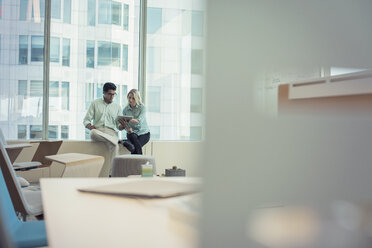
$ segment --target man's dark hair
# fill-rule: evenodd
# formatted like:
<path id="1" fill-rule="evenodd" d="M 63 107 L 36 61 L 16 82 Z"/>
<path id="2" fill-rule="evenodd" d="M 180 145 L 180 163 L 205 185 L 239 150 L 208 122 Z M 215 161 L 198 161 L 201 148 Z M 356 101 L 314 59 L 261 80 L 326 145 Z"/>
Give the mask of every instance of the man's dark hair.
<path id="1" fill-rule="evenodd" d="M 103 92 L 109 92 L 107 91 L 112 90 L 116 91 L 116 86 L 115 84 L 110 82 L 106 82 L 103 87 Z"/>

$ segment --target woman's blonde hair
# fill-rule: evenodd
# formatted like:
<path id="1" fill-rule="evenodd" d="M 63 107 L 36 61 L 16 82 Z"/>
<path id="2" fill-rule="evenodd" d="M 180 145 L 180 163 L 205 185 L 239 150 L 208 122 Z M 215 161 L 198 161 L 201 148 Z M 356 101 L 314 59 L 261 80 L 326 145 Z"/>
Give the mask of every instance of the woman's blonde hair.
<path id="1" fill-rule="evenodd" d="M 133 94 L 133 96 L 136 102 L 136 104 L 141 105 L 143 105 L 139 92 L 137 89 L 133 89 L 129 91 L 127 95 L 127 99 L 128 99 L 130 94 Z M 129 106 L 129 102 L 128 100 L 128 104 Z"/>

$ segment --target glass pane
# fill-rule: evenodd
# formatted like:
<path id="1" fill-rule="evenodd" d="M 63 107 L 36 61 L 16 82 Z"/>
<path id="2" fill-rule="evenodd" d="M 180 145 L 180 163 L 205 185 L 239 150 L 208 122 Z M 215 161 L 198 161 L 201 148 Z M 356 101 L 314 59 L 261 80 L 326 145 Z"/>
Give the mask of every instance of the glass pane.
<path id="1" fill-rule="evenodd" d="M 19 64 L 27 64 L 28 62 L 28 36 L 24 35 L 20 35 L 22 36 L 19 36 Z"/>
<path id="2" fill-rule="evenodd" d="M 61 127 L 61 139 L 68 139 L 69 137 L 69 126 L 63 125 Z"/>
<path id="3" fill-rule="evenodd" d="M 70 39 L 63 39 L 63 44 L 62 61 L 62 65 L 65 66 L 70 66 Z"/>
<path id="4" fill-rule="evenodd" d="M 63 22 L 66 23 L 71 23 L 71 0 L 64 0 L 63 13 Z"/>
<path id="5" fill-rule="evenodd" d="M 191 55 L 191 73 L 194 74 L 200 74 L 200 76 L 203 72 L 203 50 L 199 49 L 193 49 Z"/>
<path id="6" fill-rule="evenodd" d="M 31 39 L 31 61 L 34 62 L 38 62 L 43 61 L 44 43 L 44 37 L 42 36 L 32 36 Z"/>
<path id="7" fill-rule="evenodd" d="M 149 126 L 151 135 L 151 140 L 159 140 L 160 138 L 160 126 Z"/>
<path id="8" fill-rule="evenodd" d="M 99 0 L 98 5 L 99 3 L 98 10 L 98 23 L 101 24 L 111 24 L 111 1 L 107 0 Z"/>
<path id="9" fill-rule="evenodd" d="M 129 6 L 128 4 L 124 4 L 123 22 L 123 28 L 124 30 L 128 30 L 129 24 Z"/>
<path id="10" fill-rule="evenodd" d="M 40 139 L 38 140 L 42 139 L 42 126 L 40 125 L 30 125 L 30 139 Z"/>
<path id="11" fill-rule="evenodd" d="M 138 41 L 139 19 L 139 0 L 125 1 L 131 11 L 132 22 L 128 22 L 130 32 L 123 29 L 123 0 L 110 1 L 104 0 L 86 0 L 84 1 L 71 1 L 71 16 L 70 23 L 61 24 L 61 20 L 51 19 L 51 36 L 60 39 L 61 51 L 60 63 L 50 63 L 50 81 L 59 82 L 58 110 L 50 107 L 49 118 L 50 124 L 58 127 L 59 139 L 65 133 L 65 138 L 83 140 L 90 137 L 83 124 L 83 119 L 92 101 L 98 98 L 102 98 L 102 87 L 104 82 L 114 82 L 117 86 L 117 95 L 114 99 L 116 103 L 122 104 L 121 92 L 124 88 L 125 94 L 129 89 L 138 88 Z M 61 17 L 65 19 L 66 0 L 61 1 L 63 11 Z M 78 18 L 74 18 L 75 13 L 79 13 Z M 62 126 L 67 126 L 64 132 Z"/>
<path id="12" fill-rule="evenodd" d="M 204 15 L 202 11 L 192 11 L 192 22 L 191 31 L 193 36 L 203 36 L 204 30 Z"/>
<path id="13" fill-rule="evenodd" d="M 59 82 L 57 81 L 50 81 L 49 96 L 49 106 L 50 110 L 60 110 L 59 92 Z"/>
<path id="14" fill-rule="evenodd" d="M 176 4 L 171 0 L 158 1 L 154 0 L 148 0 L 147 32 L 146 77 L 147 93 L 146 98 L 148 124 L 151 128 L 151 139 L 157 136 L 162 140 L 202 140 L 204 115 L 203 111 L 204 67 L 204 16 L 205 10 L 203 4 L 195 4 L 195 1 L 181 0 Z M 156 132 L 154 137 L 152 132 Z"/>
<path id="15" fill-rule="evenodd" d="M 95 98 L 94 93 L 95 92 L 94 87 L 94 83 L 87 83 L 85 86 L 85 109 L 86 111 L 89 107 L 89 106 L 94 99 Z"/>
<path id="16" fill-rule="evenodd" d="M 119 25 L 121 25 L 121 13 L 122 15 L 121 3 L 116 2 L 112 2 L 112 24 Z"/>
<path id="17" fill-rule="evenodd" d="M 30 1 L 16 0 L 18 1 L 6 0 L 0 0 L 0 107 L 0 127 L 4 134 L 6 139 L 16 140 L 17 139 L 30 139 L 30 126 L 39 126 L 37 135 L 34 127 L 33 130 L 34 137 L 41 137 L 42 131 L 41 127 L 43 112 L 43 58 L 44 24 L 42 7 L 44 7 L 43 2 L 38 0 Z"/>
<path id="18" fill-rule="evenodd" d="M 59 62 L 60 46 L 60 39 L 55 37 L 51 37 L 50 42 L 50 62 Z"/>
<path id="19" fill-rule="evenodd" d="M 88 4 L 87 19 L 87 25 L 91 26 L 95 26 L 96 12 L 96 0 L 88 0 Z"/>
<path id="20" fill-rule="evenodd" d="M 154 8 L 151 7 L 147 8 L 147 33 L 150 34 L 154 34 L 159 31 L 162 26 L 162 9 L 160 8 Z M 149 5 L 150 7 L 150 4 Z"/>
<path id="21" fill-rule="evenodd" d="M 61 0 L 51 0 L 51 17 L 55 19 L 61 19 Z"/>
<path id="22" fill-rule="evenodd" d="M 25 125 L 17 125 L 17 138 L 20 139 L 27 139 L 27 126 Z"/>
<path id="23" fill-rule="evenodd" d="M 86 44 L 86 67 L 90 68 L 94 68 L 94 62 L 95 46 L 95 42 L 93 41 L 88 40 Z"/>
<path id="24" fill-rule="evenodd" d="M 54 125 L 50 125 L 49 127 L 48 125 L 48 138 L 51 139 L 57 139 L 58 137 L 58 126 Z"/>
<path id="25" fill-rule="evenodd" d="M 128 71 L 128 45 L 124 44 L 123 46 L 122 57 L 122 69 L 126 71 Z"/>
<path id="26" fill-rule="evenodd" d="M 202 111 L 202 89 L 200 88 L 191 88 L 191 95 L 190 99 L 191 105 L 191 112 L 201 113 Z"/>
<path id="27" fill-rule="evenodd" d="M 62 104 L 62 110 L 69 110 L 69 106 L 70 96 L 69 97 L 70 89 L 70 83 L 68 82 L 62 82 L 61 96 Z"/>
<path id="28" fill-rule="evenodd" d="M 28 87 L 28 83 L 27 80 L 18 80 L 18 94 L 16 103 L 17 105 L 17 109 L 18 111 L 22 111 L 22 109 L 27 106 L 24 106 L 24 105 L 26 102 L 28 95 L 28 90 L 27 92 Z"/>
<path id="29" fill-rule="evenodd" d="M 161 87 L 159 86 L 150 86 L 147 88 L 148 104 L 148 112 L 160 112 L 161 92 Z"/>
<path id="30" fill-rule="evenodd" d="M 25 20 L 27 19 L 28 5 L 28 0 L 20 0 L 20 20 Z"/>
<path id="31" fill-rule="evenodd" d="M 159 72 L 160 74 L 161 68 L 161 48 L 157 47 L 147 47 L 147 67 L 146 65 L 147 72 Z"/>
<path id="32" fill-rule="evenodd" d="M 111 43 L 109 42 L 103 42 L 99 41 L 98 44 L 98 57 L 97 64 L 100 65 L 110 65 L 111 63 Z"/>
<path id="33" fill-rule="evenodd" d="M 43 95 L 43 81 L 39 81 L 31 80 L 30 83 L 30 96 L 33 97 L 42 97 Z"/>
<path id="34" fill-rule="evenodd" d="M 127 95 L 128 89 L 127 85 L 122 85 L 121 88 L 121 105 L 123 108 L 127 105 L 128 101 L 127 100 Z"/>
<path id="35" fill-rule="evenodd" d="M 111 66 L 118 66 L 119 68 L 120 64 L 120 54 L 121 49 L 120 47 L 121 45 L 117 43 L 112 43 L 112 59 Z"/>

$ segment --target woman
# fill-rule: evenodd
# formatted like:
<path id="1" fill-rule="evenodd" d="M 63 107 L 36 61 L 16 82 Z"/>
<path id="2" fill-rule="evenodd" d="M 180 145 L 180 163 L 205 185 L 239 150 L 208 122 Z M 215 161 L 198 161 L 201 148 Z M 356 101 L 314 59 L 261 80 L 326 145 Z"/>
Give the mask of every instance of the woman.
<path id="1" fill-rule="evenodd" d="M 142 154 L 142 147 L 149 141 L 150 137 L 150 131 L 148 127 L 145 115 L 145 107 L 141 101 L 141 99 L 138 90 L 132 88 L 127 95 L 128 102 L 127 106 L 123 110 L 123 115 L 128 116 L 134 117 L 128 122 L 124 120 L 119 121 L 121 125 L 119 126 L 119 130 L 125 129 L 127 132 L 127 137 L 128 141 L 124 142 L 123 145 L 128 148 L 129 152 L 130 150 L 132 154 Z"/>

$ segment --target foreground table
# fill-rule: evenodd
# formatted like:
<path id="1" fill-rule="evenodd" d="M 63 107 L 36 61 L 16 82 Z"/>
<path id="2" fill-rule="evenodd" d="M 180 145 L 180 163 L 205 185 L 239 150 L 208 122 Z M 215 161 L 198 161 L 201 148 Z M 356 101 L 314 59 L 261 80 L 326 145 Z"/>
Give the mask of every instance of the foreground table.
<path id="1" fill-rule="evenodd" d="M 198 247 L 198 227 L 185 220 L 182 216 L 170 214 L 170 209 L 186 199 L 192 199 L 193 195 L 163 199 L 138 199 L 106 195 L 78 192 L 76 188 L 123 182 L 130 180 L 144 180 L 140 178 L 72 178 L 56 179 L 46 178 L 41 180 L 41 187 L 49 247 L 165 247 Z M 194 179 L 179 178 L 175 179 L 157 179 L 160 180 L 171 180 L 186 181 Z"/>

